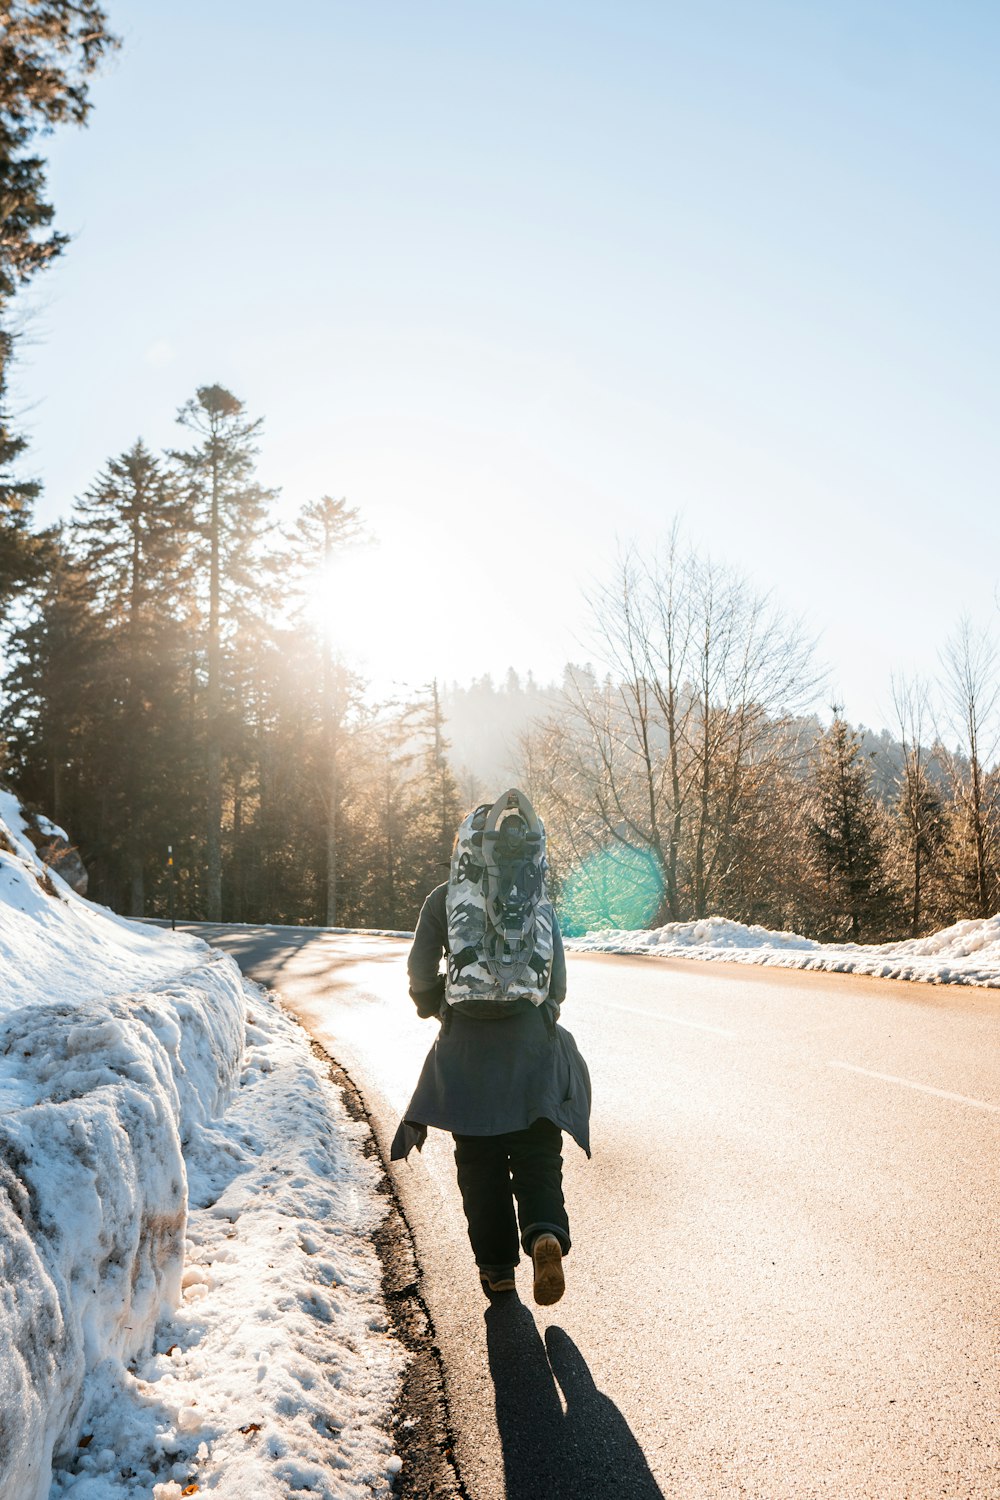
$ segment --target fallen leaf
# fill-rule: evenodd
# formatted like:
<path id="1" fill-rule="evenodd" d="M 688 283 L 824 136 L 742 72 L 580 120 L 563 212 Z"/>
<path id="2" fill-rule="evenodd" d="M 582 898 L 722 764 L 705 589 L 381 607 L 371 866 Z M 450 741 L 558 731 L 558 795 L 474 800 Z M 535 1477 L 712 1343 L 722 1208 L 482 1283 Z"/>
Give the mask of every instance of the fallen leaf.
<path id="1" fill-rule="evenodd" d="M 238 1429 L 241 1434 L 248 1435 L 255 1433 L 261 1430 L 261 1424 L 257 1423 L 250 1423 Z"/>
<path id="2" fill-rule="evenodd" d="M 80 1438 L 78 1446 L 81 1448 L 87 1448 L 93 1439 L 93 1434 L 87 1434 Z"/>
<path id="3" fill-rule="evenodd" d="M 189 1496 L 198 1493 L 199 1487 L 197 1483 L 190 1484 L 181 1491 L 182 1496 Z"/>

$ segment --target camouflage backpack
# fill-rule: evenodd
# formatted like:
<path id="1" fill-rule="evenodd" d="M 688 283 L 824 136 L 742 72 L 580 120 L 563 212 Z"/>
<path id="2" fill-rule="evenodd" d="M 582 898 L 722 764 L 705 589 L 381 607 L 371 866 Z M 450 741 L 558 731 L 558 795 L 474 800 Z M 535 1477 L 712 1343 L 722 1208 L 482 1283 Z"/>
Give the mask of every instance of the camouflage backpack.
<path id="1" fill-rule="evenodd" d="M 448 942 L 447 1002 L 484 1015 L 500 1012 L 514 1000 L 528 998 L 538 1007 L 548 994 L 553 952 L 553 911 L 545 890 L 546 859 L 544 829 L 525 794 L 513 788 L 491 805 L 481 805 L 461 823 L 452 859 L 446 899 Z"/>

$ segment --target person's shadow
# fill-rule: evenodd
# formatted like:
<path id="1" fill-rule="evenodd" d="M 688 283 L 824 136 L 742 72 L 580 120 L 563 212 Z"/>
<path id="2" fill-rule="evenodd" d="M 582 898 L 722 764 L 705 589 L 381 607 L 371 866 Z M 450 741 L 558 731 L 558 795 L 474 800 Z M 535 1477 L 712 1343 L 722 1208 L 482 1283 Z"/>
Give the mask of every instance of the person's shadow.
<path id="1" fill-rule="evenodd" d="M 579 1349 L 561 1328 L 549 1326 L 543 1343 L 531 1313 L 514 1294 L 494 1300 L 485 1312 L 489 1365 L 495 1388 L 496 1415 L 505 1466 L 506 1500 L 665 1500 L 638 1444 L 617 1406 L 598 1390 Z"/>

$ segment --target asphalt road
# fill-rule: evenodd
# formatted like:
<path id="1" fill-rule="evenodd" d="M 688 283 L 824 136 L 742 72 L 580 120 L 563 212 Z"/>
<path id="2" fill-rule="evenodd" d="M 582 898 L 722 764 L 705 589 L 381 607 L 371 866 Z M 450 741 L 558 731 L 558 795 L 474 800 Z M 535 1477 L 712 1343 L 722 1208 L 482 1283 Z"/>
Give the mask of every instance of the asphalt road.
<path id="1" fill-rule="evenodd" d="M 1000 1299 L 998 1241 L 1000 1114 L 1000 992 L 648 959 L 571 955 L 565 1021 L 588 1059 L 594 1080 L 593 1161 L 566 1143 L 566 1185 L 574 1239 L 564 1301 L 549 1310 L 533 1308 L 527 1263 L 518 1270 L 519 1297 L 485 1301 L 465 1238 L 448 1139 L 438 1133 L 394 1177 L 414 1235 L 447 1375 L 459 1467 L 471 1500 L 712 1500 L 716 1497 L 936 1500 L 1000 1498 Z M 406 995 L 403 942 L 298 929 L 199 929 L 280 994 L 361 1088 L 386 1151 L 436 1024 L 417 1021 Z"/>

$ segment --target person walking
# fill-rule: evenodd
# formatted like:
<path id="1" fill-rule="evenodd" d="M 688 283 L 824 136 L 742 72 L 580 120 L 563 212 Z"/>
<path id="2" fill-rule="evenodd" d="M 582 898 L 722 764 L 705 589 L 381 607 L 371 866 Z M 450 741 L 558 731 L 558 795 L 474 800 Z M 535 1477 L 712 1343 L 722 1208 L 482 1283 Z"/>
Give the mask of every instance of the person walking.
<path id="1" fill-rule="evenodd" d="M 408 963 L 410 995 L 421 1018 L 438 1018 L 440 1026 L 391 1147 L 391 1160 L 401 1160 L 424 1143 L 429 1127 L 449 1131 L 454 1139 L 458 1180 L 471 1244 L 484 1289 L 489 1293 L 513 1292 L 520 1247 L 532 1259 L 534 1300 L 542 1306 L 558 1301 L 565 1289 L 563 1260 L 572 1247 L 562 1182 L 562 1131 L 568 1132 L 589 1157 L 590 1077 L 573 1037 L 558 1022 L 566 990 L 566 962 L 555 913 L 547 896 L 544 828 L 523 792 L 513 788 L 492 804 L 481 804 L 463 820 L 456 836 L 448 881 L 431 891 L 422 906 Z"/>

